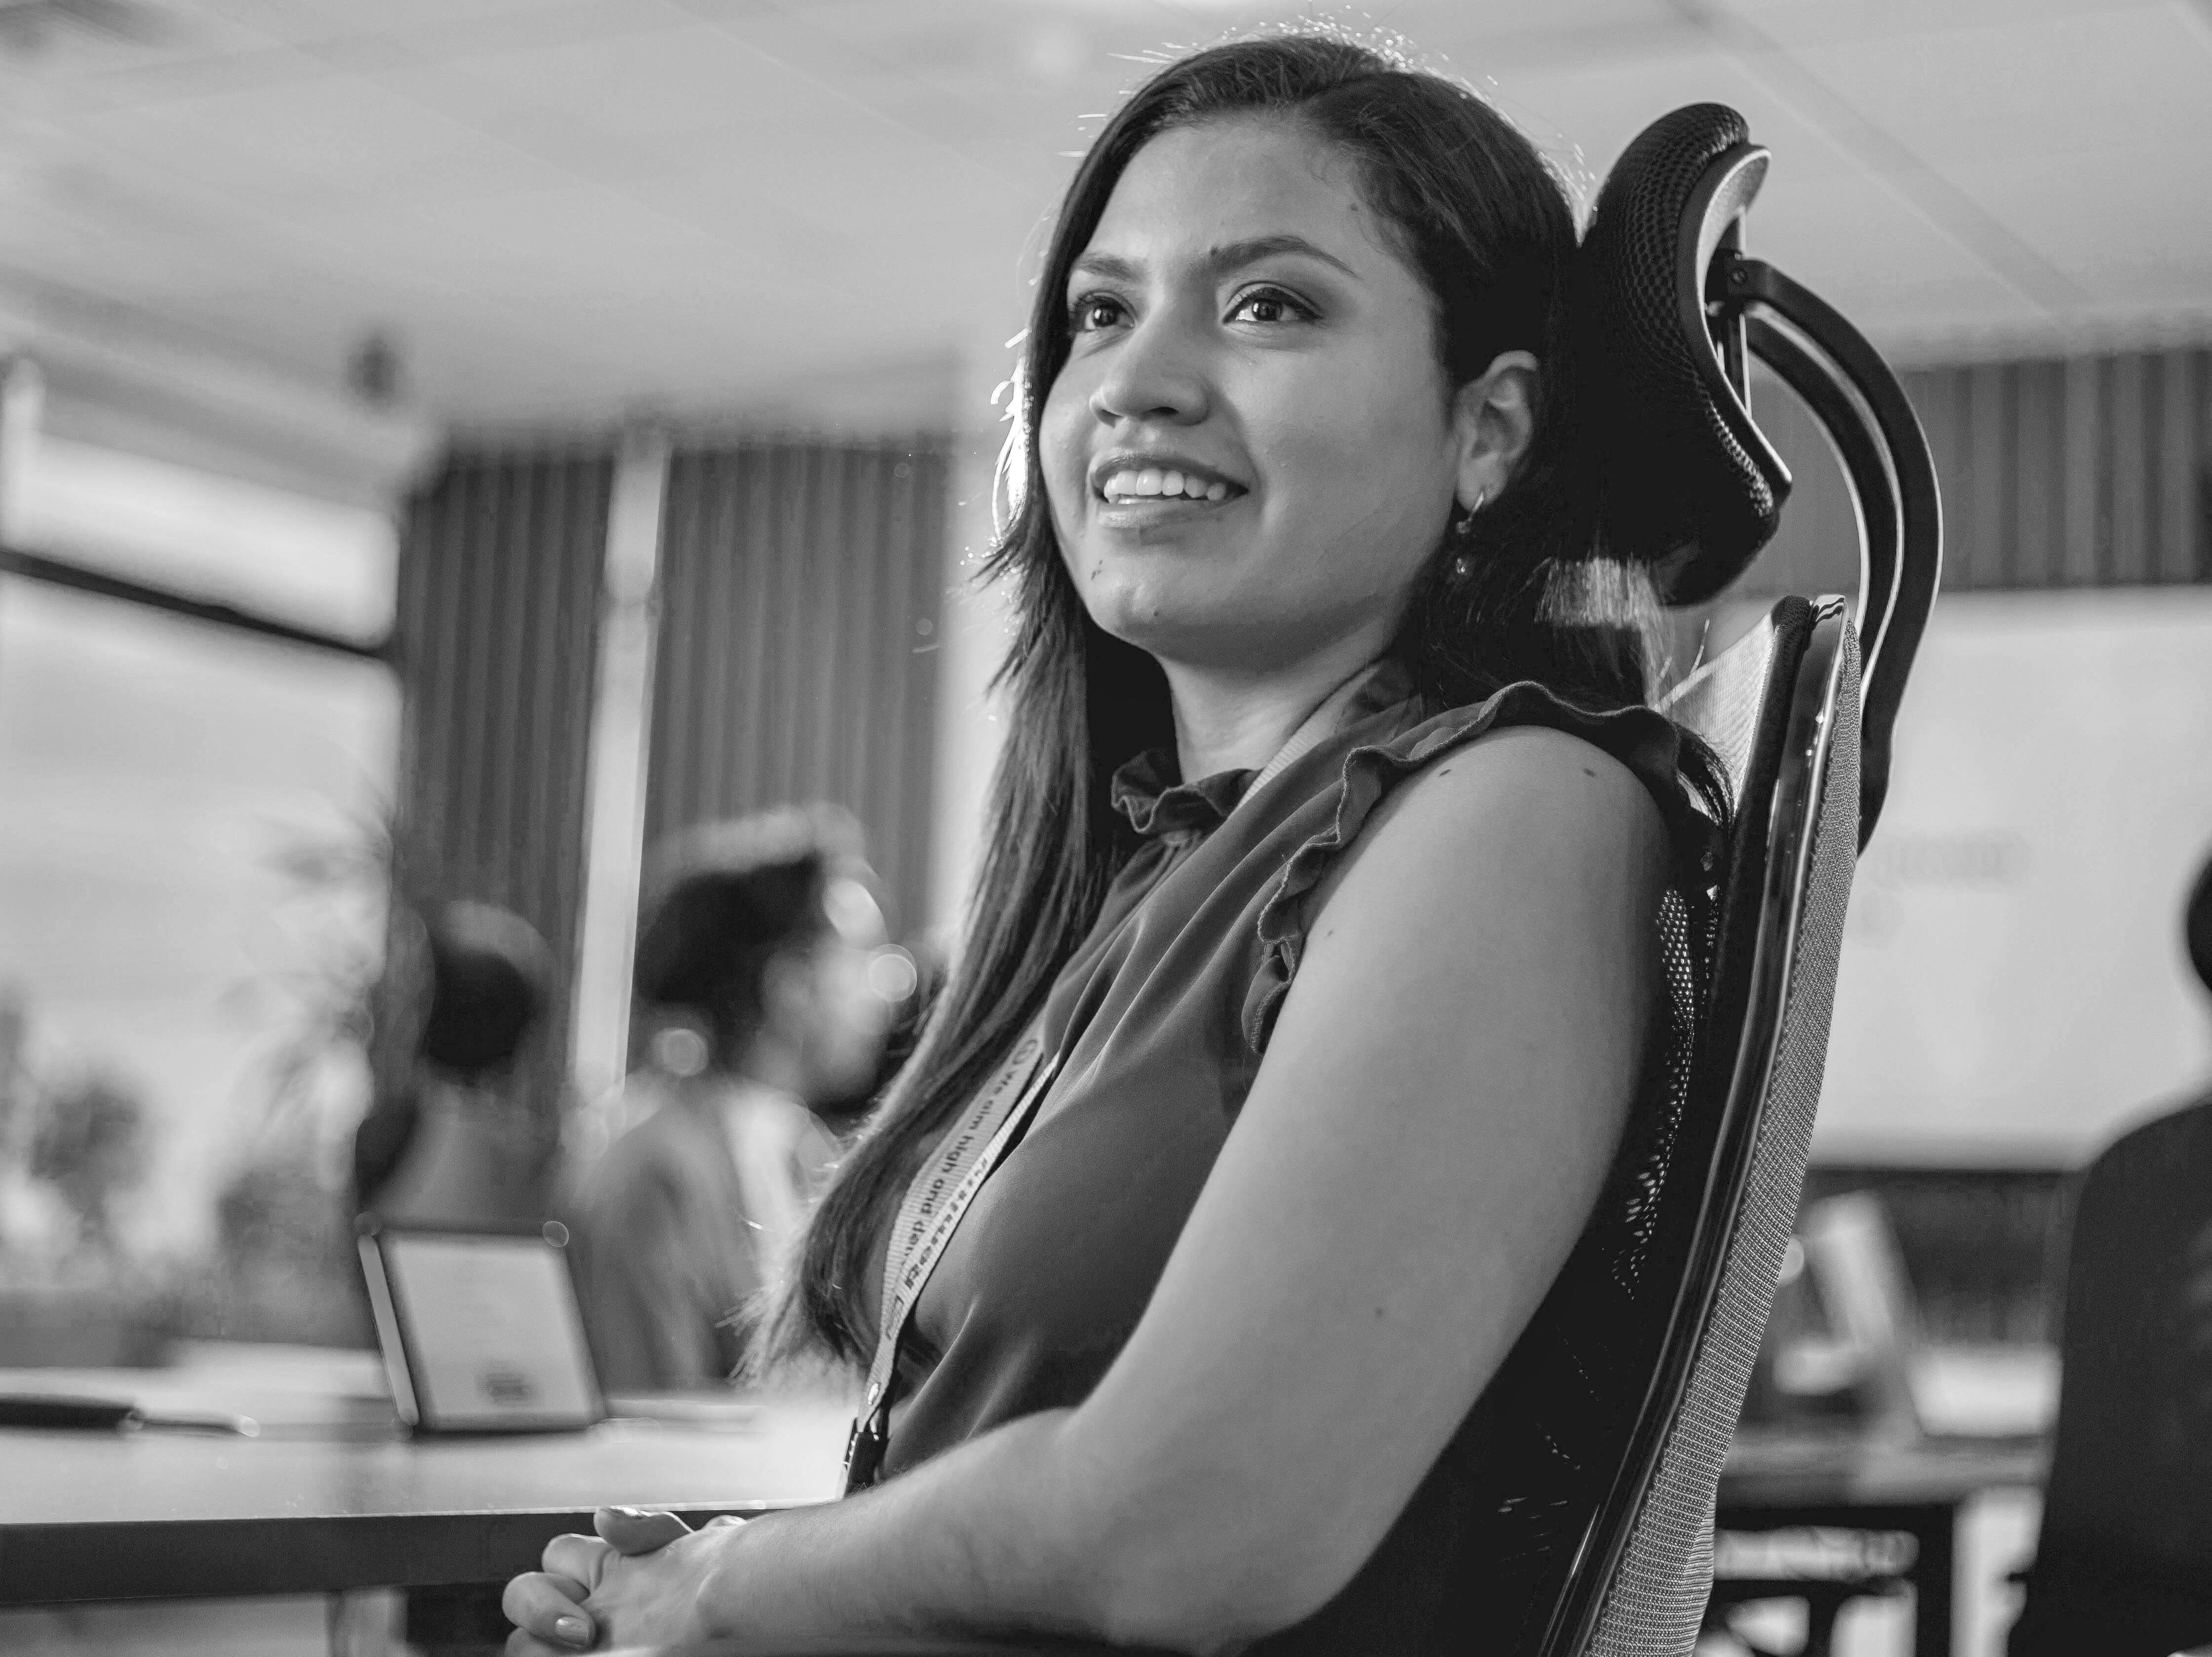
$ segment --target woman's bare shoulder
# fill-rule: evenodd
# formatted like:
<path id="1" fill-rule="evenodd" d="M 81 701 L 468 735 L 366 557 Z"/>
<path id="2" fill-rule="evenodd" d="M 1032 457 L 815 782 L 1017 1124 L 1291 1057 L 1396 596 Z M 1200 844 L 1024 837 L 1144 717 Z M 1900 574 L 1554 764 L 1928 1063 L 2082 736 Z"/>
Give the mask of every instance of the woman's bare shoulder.
<path id="1" fill-rule="evenodd" d="M 1307 912 L 1310 923 L 1356 870 L 1364 870 L 1363 883 L 1378 877 L 1429 884 L 1444 870 L 1480 871 L 1509 882 L 1572 877 L 1577 871 L 1647 870 L 1652 891 L 1663 883 L 1668 851 L 1667 823 L 1649 787 L 1628 766 L 1592 742 L 1548 726 L 1516 725 L 1481 736 L 1443 755 L 1398 784 L 1376 808 L 1363 832 L 1316 889 Z"/>

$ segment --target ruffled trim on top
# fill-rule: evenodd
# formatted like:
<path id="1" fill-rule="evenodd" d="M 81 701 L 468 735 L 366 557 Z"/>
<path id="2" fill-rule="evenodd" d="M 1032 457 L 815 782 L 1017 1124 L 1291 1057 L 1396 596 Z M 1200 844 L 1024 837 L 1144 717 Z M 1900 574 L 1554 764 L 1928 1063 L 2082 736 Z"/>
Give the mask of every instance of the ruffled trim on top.
<path id="1" fill-rule="evenodd" d="M 1120 767 L 1110 780 L 1110 801 L 1139 835 L 1147 838 L 1184 833 L 1205 833 L 1219 825 L 1237 805 L 1256 773 L 1249 769 L 1225 771 L 1188 784 L 1174 780 L 1175 760 L 1171 750 L 1152 749 Z"/>
<path id="2" fill-rule="evenodd" d="M 1496 730 L 1523 725 L 1553 728 L 1581 737 L 1626 765 L 1644 782 L 1662 810 L 1684 881 L 1701 880 L 1717 837 L 1717 827 L 1695 802 L 1680 771 L 1681 734 L 1677 727 L 1658 711 L 1640 706 L 1594 713 L 1574 706 L 1534 681 L 1506 686 L 1483 702 L 1438 713 L 1382 742 L 1355 747 L 1343 761 L 1330 826 L 1307 839 L 1291 855 L 1256 920 L 1263 958 L 1243 1005 L 1243 1030 L 1254 1052 L 1263 1052 L 1280 1005 L 1302 958 L 1306 932 L 1305 900 L 1358 835 L 1392 789 L 1445 753 Z"/>

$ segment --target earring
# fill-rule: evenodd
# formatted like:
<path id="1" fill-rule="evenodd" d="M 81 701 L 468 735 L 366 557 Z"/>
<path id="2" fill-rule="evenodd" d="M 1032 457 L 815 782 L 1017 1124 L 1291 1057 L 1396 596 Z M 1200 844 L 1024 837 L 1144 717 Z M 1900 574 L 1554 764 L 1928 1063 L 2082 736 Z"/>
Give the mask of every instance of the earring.
<path id="1" fill-rule="evenodd" d="M 1476 501 L 1465 514 L 1452 524 L 1450 532 L 1452 539 L 1463 543 L 1471 537 L 1476 517 L 1486 500 L 1486 489 L 1479 489 Z M 1473 561 L 1463 550 L 1453 558 L 1450 572 L 1451 579 L 1455 582 L 1466 580 L 1473 572 Z"/>

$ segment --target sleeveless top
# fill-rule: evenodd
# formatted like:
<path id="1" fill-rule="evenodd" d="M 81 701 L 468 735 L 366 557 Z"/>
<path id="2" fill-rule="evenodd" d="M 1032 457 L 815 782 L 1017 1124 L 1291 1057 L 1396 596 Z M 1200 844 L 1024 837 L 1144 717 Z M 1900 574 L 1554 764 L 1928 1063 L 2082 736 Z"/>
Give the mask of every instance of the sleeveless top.
<path id="1" fill-rule="evenodd" d="M 1507 1654 L 1538 1638 L 1583 1522 L 1599 1496 L 1641 1393 L 1646 1353 L 1672 1287 L 1645 1259 L 1651 1201 L 1677 1122 L 1702 990 L 1695 935 L 1714 831 L 1678 774 L 1678 730 L 1653 709 L 1583 712 L 1532 683 L 1511 685 L 1480 704 L 1434 713 L 1409 695 L 1403 671 L 1387 662 L 1358 688 L 1330 735 L 1261 774 L 1238 770 L 1180 783 L 1164 752 L 1132 761 L 1114 780 L 1114 798 L 1137 841 L 1089 935 L 1057 977 L 1046 1004 L 1046 1036 L 1066 1057 L 1028 1132 L 981 1189 L 918 1302 L 902 1349 L 883 1473 L 886 1478 L 1015 1417 L 1082 1402 L 1132 1332 L 1251 1086 L 1305 942 L 1304 901 L 1392 791 L 1440 756 L 1491 731 L 1520 725 L 1553 727 L 1588 741 L 1630 768 L 1660 804 L 1680 871 L 1661 913 L 1665 973 L 1642 1083 L 1609 1178 L 1576 1250 L 1538 1313 L 1369 1562 L 1335 1599 L 1309 1621 L 1249 1648 L 1255 1654 L 1432 1654 L 1462 1650 L 1474 1629 Z"/>

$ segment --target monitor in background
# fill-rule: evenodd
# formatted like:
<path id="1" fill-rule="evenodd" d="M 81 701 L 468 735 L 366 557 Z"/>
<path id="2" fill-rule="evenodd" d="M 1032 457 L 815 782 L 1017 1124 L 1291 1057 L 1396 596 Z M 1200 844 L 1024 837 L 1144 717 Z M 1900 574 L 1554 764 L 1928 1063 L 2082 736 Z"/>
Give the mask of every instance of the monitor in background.
<path id="1" fill-rule="evenodd" d="M 567 1250 L 568 1233 L 558 1223 L 507 1227 L 415 1227 L 363 1217 L 358 1245 L 393 1399 L 402 1421 L 417 1434 L 536 1431 L 582 1429 L 605 1417 L 605 1405 L 585 1337 Z"/>

